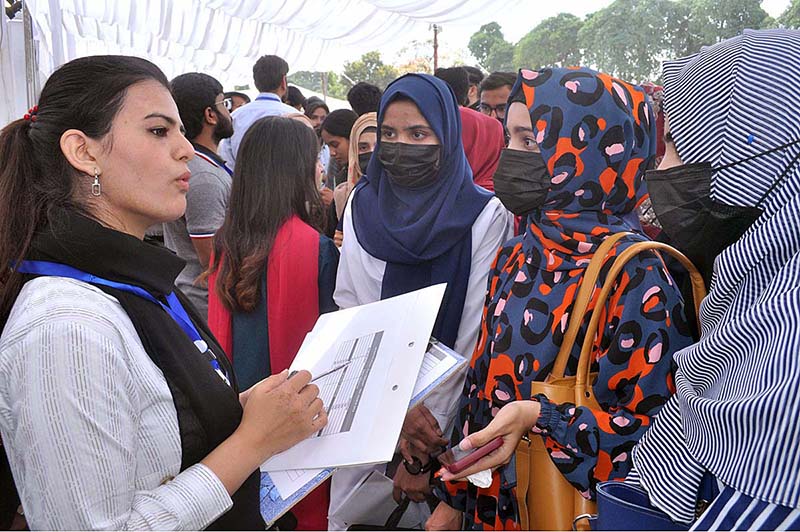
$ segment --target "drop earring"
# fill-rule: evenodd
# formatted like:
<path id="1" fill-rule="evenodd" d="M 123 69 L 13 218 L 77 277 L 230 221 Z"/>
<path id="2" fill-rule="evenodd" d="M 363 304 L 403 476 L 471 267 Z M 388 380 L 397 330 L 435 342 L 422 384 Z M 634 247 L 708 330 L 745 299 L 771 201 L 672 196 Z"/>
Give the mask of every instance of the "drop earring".
<path id="1" fill-rule="evenodd" d="M 91 192 L 93 196 L 97 197 L 101 195 L 101 187 L 99 179 L 99 171 L 95 167 L 94 174 L 94 180 L 91 188 Z"/>

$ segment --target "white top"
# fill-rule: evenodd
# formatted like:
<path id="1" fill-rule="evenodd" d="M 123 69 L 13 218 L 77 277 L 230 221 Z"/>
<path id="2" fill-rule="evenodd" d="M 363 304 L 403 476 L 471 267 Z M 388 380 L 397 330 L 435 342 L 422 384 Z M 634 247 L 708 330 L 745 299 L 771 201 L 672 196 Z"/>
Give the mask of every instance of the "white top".
<path id="1" fill-rule="evenodd" d="M 232 114 L 234 134 L 219 144 L 219 155 L 232 170 L 235 166 L 236 156 L 244 135 L 253 123 L 259 119 L 268 116 L 280 116 L 299 113 L 298 110 L 282 102 L 279 96 L 273 93 L 260 93 L 258 97 L 251 102 L 236 109 Z"/>
<path id="2" fill-rule="evenodd" d="M 66 278 L 42 277 L 25 283 L 0 338 L 0 431 L 30 529 L 87 529 L 202 530 L 232 506 L 232 501 L 215 473 L 199 463 L 180 473 L 181 447 L 176 410 L 163 374 L 147 355 L 130 319 L 116 299 L 87 284 Z"/>
<path id="3" fill-rule="evenodd" d="M 486 295 L 489 271 L 499 249 L 504 242 L 513 236 L 513 217 L 494 196 L 476 219 L 472 228 L 472 261 L 465 302 L 454 350 L 470 360 L 476 343 Z M 350 196 L 344 215 L 344 236 L 337 277 L 334 299 L 340 308 L 347 308 L 380 300 L 382 283 L 386 262 L 369 255 L 358 243 L 353 225 L 351 205 L 354 194 Z M 453 378 L 430 394 L 424 403 L 436 418 L 445 435 L 449 436 L 464 381 L 466 368 L 461 376 Z"/>

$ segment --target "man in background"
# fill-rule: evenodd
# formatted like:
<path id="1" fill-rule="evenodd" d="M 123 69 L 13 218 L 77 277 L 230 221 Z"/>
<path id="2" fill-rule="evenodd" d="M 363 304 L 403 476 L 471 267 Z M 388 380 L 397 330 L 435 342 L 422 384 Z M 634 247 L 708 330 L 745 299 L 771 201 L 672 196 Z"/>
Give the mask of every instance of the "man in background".
<path id="1" fill-rule="evenodd" d="M 465 68 L 461 67 L 454 67 L 450 68 L 439 68 L 434 72 L 434 76 L 446 82 L 453 90 L 459 106 L 468 106 L 468 97 L 470 88 L 469 83 L 469 77 Z"/>
<path id="2" fill-rule="evenodd" d="M 208 306 L 208 285 L 198 277 L 208 268 L 212 247 L 213 236 L 223 223 L 232 183 L 231 172 L 224 161 L 217 153 L 219 141 L 233 135 L 233 125 L 230 113 L 231 99 L 224 96 L 221 84 L 214 78 L 202 73 L 187 73 L 174 78 L 171 83 L 171 91 L 186 131 L 185 134 L 194 147 L 195 157 L 187 163 L 191 174 L 191 185 L 186 196 L 186 210 L 184 216 L 172 222 L 164 224 L 164 244 L 186 261 L 186 265 L 176 280 L 176 284 L 187 296 L 203 317 L 207 318 Z"/>
<path id="3" fill-rule="evenodd" d="M 371 112 L 377 112 L 383 92 L 379 87 L 365 82 L 359 82 L 350 89 L 347 94 L 347 99 L 350 104 L 353 111 L 359 116 Z"/>
<path id="4" fill-rule="evenodd" d="M 240 144 L 249 127 L 257 120 L 266 116 L 285 115 L 297 113 L 296 109 L 282 102 L 283 97 L 287 94 L 288 87 L 286 77 L 289 67 L 285 60 L 275 55 L 266 55 L 259 58 L 253 68 L 254 83 L 260 93 L 254 101 L 237 109 L 233 114 L 234 135 L 223 145 L 220 152 L 231 168 L 235 166 L 236 155 Z"/>
<path id="5" fill-rule="evenodd" d="M 493 176 L 497 167 L 501 151 L 505 145 L 505 139 L 503 126 L 495 120 L 466 106 L 468 102 L 469 86 L 469 79 L 466 69 L 462 67 L 436 69 L 435 75 L 449 84 L 459 104 L 459 108 L 462 124 L 462 145 L 473 174 L 473 179 L 476 184 L 490 191 L 494 191 Z"/>
<path id="6" fill-rule="evenodd" d="M 484 114 L 503 122 L 505 117 L 507 105 L 507 101 L 516 80 L 517 75 L 509 72 L 493 72 L 482 81 L 479 88 L 479 110 Z"/>
<path id="7" fill-rule="evenodd" d="M 235 91 L 224 92 L 225 98 L 231 98 L 232 102 L 231 112 L 246 104 L 250 103 L 251 99 L 248 95 L 241 92 Z"/>

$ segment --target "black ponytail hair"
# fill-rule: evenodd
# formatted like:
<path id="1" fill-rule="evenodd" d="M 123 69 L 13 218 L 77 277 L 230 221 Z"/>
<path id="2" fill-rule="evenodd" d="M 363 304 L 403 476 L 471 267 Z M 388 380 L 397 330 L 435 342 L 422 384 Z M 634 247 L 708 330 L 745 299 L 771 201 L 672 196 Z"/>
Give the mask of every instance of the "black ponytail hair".
<path id="1" fill-rule="evenodd" d="M 64 209 L 90 216 L 84 201 L 77 197 L 77 184 L 81 174 L 67 160 L 60 148 L 61 135 L 69 129 L 78 129 L 91 138 L 99 139 L 107 135 L 130 87 L 141 82 L 152 80 L 161 84 L 169 91 L 169 84 L 164 74 L 156 65 L 142 58 L 126 56 L 92 56 L 73 60 L 58 68 L 45 83 L 39 99 L 38 109 L 33 117 L 19 119 L 10 123 L 0 131 L 0 331 L 3 327 L 21 287 L 20 275 L 12 270 L 12 265 L 23 260 L 28 253 L 35 233 L 43 228 L 52 209 Z"/>

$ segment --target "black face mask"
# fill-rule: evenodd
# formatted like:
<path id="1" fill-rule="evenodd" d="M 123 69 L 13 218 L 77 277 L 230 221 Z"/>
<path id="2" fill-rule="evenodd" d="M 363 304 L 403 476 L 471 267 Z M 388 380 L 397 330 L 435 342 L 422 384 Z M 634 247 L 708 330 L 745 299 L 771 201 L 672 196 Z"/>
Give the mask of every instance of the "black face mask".
<path id="1" fill-rule="evenodd" d="M 688 164 L 664 170 L 652 170 L 647 172 L 645 177 L 653 209 L 663 228 L 675 247 L 685 254 L 695 265 L 703 276 L 707 286 L 710 285 L 715 259 L 721 252 L 739 239 L 764 211 L 759 206 L 771 192 L 782 183 L 784 178 L 800 158 L 800 152 L 795 156 L 781 175 L 776 178 L 770 187 L 759 199 L 755 207 L 731 206 L 714 201 L 710 196 L 710 186 L 713 172 L 725 169 L 783 150 L 800 142 L 795 140 L 785 144 L 715 168 L 709 163 Z"/>
<path id="2" fill-rule="evenodd" d="M 551 185 L 551 176 L 544 160 L 540 153 L 519 150 L 503 149 L 493 178 L 495 194 L 509 211 L 519 216 L 524 216 L 541 207 L 544 203 Z"/>
<path id="3" fill-rule="evenodd" d="M 426 187 L 436 181 L 439 172 L 441 145 L 422 145 L 394 142 L 382 142 L 378 151 L 378 158 L 386 170 L 391 181 L 396 185 L 413 189 Z"/>
<path id="4" fill-rule="evenodd" d="M 710 187 L 713 169 L 710 163 L 684 165 L 664 170 L 653 170 L 646 173 L 647 187 L 655 213 L 671 243 L 691 260 L 703 276 L 708 287 L 710 283 L 715 258 L 725 249 L 738 240 L 763 212 L 759 207 L 730 206 L 713 200 L 710 196 Z"/>
<path id="5" fill-rule="evenodd" d="M 358 157 L 360 171 L 361 175 L 366 174 L 368 165 L 374 152 L 370 151 L 371 152 L 367 152 L 359 154 Z"/>

